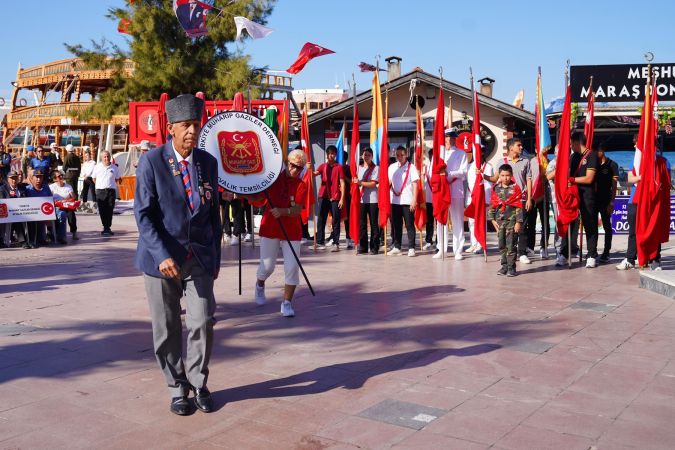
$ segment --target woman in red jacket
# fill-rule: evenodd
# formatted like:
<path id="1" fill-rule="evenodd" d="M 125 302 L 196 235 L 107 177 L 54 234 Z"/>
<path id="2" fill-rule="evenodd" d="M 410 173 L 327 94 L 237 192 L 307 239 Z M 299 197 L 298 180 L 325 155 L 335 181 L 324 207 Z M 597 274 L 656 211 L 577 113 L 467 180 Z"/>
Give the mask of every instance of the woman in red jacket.
<path id="1" fill-rule="evenodd" d="M 257 206 L 266 205 L 259 232 L 260 240 L 260 262 L 257 272 L 257 281 L 255 287 L 255 300 L 258 305 L 265 305 L 265 281 L 274 271 L 279 248 L 281 248 L 283 254 L 285 278 L 284 297 L 281 306 L 281 314 L 285 317 L 293 317 L 295 313 L 291 303 L 296 287 L 299 283 L 299 267 L 285 238 L 280 226 L 282 222 L 296 255 L 300 254 L 302 234 L 302 221 L 300 215 L 307 193 L 307 186 L 300 176 L 306 164 L 306 154 L 300 150 L 294 150 L 288 156 L 287 166 L 274 183 L 267 191 L 273 207 L 268 204 L 267 197 L 262 194 L 249 197 L 253 204 Z"/>

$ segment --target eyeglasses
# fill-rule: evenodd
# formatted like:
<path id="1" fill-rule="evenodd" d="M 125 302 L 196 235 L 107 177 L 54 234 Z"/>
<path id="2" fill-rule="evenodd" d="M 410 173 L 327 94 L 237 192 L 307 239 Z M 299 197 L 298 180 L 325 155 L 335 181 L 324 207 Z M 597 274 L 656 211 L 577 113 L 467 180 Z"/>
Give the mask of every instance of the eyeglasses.
<path id="1" fill-rule="evenodd" d="M 302 165 L 298 165 L 293 163 L 289 161 L 288 163 L 290 167 L 295 168 L 297 170 L 302 170 L 304 167 Z"/>

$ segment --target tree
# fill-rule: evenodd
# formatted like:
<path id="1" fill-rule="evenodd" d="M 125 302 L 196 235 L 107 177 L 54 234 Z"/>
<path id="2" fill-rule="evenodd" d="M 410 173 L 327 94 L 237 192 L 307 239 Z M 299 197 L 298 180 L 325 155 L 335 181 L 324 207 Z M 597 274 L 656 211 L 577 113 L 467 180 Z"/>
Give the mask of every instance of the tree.
<path id="1" fill-rule="evenodd" d="M 76 56 L 82 58 L 86 66 L 93 69 L 112 69 L 114 73 L 111 88 L 101 92 L 91 107 L 79 115 L 84 119 L 91 117 L 106 119 L 115 114 L 127 114 L 129 101 L 156 101 L 164 91 L 172 97 L 184 93 L 204 92 L 207 99 L 221 99 L 232 98 L 235 92 L 244 90 L 255 81 L 257 71 L 249 66 L 250 56 L 227 47 L 237 35 L 232 16 L 243 16 L 258 23 L 265 24 L 276 0 L 259 0 L 215 1 L 215 7 L 223 11 L 213 10 L 207 17 L 208 35 L 193 39 L 189 38 L 181 27 L 174 13 L 172 0 L 127 0 L 127 7 L 110 8 L 106 16 L 116 23 L 123 19 L 129 19 L 129 50 L 125 50 L 106 41 L 92 42 L 92 48 L 65 44 L 67 49 Z M 129 59 L 135 63 L 133 77 L 124 77 L 124 62 Z"/>

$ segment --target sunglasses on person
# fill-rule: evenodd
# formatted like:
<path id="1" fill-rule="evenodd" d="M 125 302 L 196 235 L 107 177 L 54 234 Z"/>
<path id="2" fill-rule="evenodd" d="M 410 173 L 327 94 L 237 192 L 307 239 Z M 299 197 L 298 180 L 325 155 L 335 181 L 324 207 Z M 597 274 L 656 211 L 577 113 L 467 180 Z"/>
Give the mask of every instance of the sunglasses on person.
<path id="1" fill-rule="evenodd" d="M 295 164 L 289 161 L 288 163 L 290 167 L 295 168 L 297 170 L 301 170 L 305 167 L 304 166 Z"/>

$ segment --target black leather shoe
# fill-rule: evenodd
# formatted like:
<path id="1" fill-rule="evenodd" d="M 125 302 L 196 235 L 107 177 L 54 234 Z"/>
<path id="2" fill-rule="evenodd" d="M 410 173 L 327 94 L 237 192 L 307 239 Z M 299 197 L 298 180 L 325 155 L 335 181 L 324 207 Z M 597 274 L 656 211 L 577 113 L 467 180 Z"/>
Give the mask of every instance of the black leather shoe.
<path id="1" fill-rule="evenodd" d="M 192 389 L 194 393 L 194 402 L 197 408 L 203 412 L 208 413 L 212 412 L 214 408 L 213 405 L 213 401 L 211 395 L 209 391 L 206 387 L 198 388 L 193 387 Z"/>
<path id="2" fill-rule="evenodd" d="M 172 398 L 170 406 L 170 411 L 175 414 L 182 416 L 190 415 L 192 413 L 192 409 L 189 401 L 187 395 L 183 396 L 177 397 Z"/>
<path id="3" fill-rule="evenodd" d="M 498 275 L 506 275 L 508 271 L 507 268 L 508 267 L 502 266 L 497 272 Z"/>

